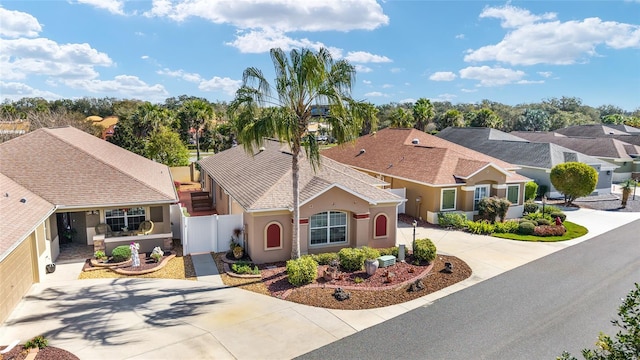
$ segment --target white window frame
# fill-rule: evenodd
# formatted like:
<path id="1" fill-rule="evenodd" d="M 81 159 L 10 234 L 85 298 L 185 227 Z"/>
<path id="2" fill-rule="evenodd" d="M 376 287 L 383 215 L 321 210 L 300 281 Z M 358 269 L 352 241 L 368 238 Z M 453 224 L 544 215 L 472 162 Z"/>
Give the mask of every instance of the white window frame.
<path id="1" fill-rule="evenodd" d="M 477 204 L 481 199 L 486 198 L 490 196 L 490 185 L 488 184 L 483 184 L 481 185 L 477 185 L 475 186 L 474 195 L 474 204 L 473 208 L 475 212 L 477 209 Z M 486 196 L 480 197 L 478 191 L 481 189 L 485 189 L 486 193 Z"/>
<path id="2" fill-rule="evenodd" d="M 506 198 L 511 202 L 511 200 L 509 200 L 509 189 L 514 187 L 517 188 L 517 193 L 516 202 L 512 202 L 513 205 L 519 205 L 520 195 L 520 186 L 518 185 L 508 185 L 507 188 Z"/>
<path id="3" fill-rule="evenodd" d="M 122 228 L 127 227 L 127 231 L 138 230 L 129 226 L 129 217 L 136 217 L 143 216 L 144 220 L 143 221 L 147 220 L 148 211 L 146 207 L 133 207 L 129 208 L 114 208 L 105 210 L 105 223 L 110 225 L 113 231 L 124 231 L 115 229 L 109 224 L 108 220 L 111 219 L 124 218 L 124 224 Z M 109 216 L 108 213 L 115 210 L 120 210 L 123 212 L 123 216 Z M 128 212 L 133 209 L 142 209 L 143 214 L 129 215 Z"/>
<path id="4" fill-rule="evenodd" d="M 277 221 L 272 221 L 265 225 L 264 230 L 264 250 L 267 251 L 275 250 L 279 250 L 283 249 L 283 227 L 281 223 Z M 268 247 L 268 243 L 267 232 L 269 227 L 274 224 L 279 226 L 280 235 L 279 233 L 280 241 L 280 246 L 278 247 Z"/>
<path id="5" fill-rule="evenodd" d="M 457 209 L 457 189 L 455 188 L 443 188 L 442 190 L 441 188 L 440 205 L 440 211 L 452 211 Z M 454 199 L 453 208 L 447 208 L 445 209 L 443 205 L 444 197 L 443 195 L 445 191 L 449 191 L 451 190 L 455 191 L 454 192 Z"/>
<path id="6" fill-rule="evenodd" d="M 332 246 L 344 244 L 348 243 L 349 236 L 348 232 L 349 226 L 349 218 L 347 212 L 329 210 L 331 211 L 327 211 L 314 214 L 309 217 L 309 237 L 308 239 L 309 247 L 315 247 Z M 321 229 L 326 227 L 327 235 L 327 241 L 324 243 L 312 244 L 311 241 L 312 241 L 311 234 L 312 230 Z M 344 226 L 345 230 L 345 240 L 337 242 L 331 242 L 330 234 L 330 229 Z M 331 213 L 339 213 L 344 215 L 345 219 L 345 225 L 336 225 L 332 226 L 330 222 L 330 217 Z M 312 217 L 323 214 L 327 216 L 327 225 L 320 227 L 312 227 Z"/>

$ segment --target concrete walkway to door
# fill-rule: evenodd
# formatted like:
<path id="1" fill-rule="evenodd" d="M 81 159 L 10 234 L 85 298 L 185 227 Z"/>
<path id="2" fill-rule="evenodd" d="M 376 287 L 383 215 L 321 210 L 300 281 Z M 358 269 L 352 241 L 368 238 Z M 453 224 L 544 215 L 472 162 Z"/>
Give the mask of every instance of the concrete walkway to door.
<path id="1" fill-rule="evenodd" d="M 0 344 L 7 344 L 16 339 L 24 341 L 37 335 L 45 335 L 52 345 L 71 351 L 82 359 L 173 359 L 177 358 L 218 359 L 290 359 L 421 306 L 426 306 L 442 297 L 496 275 L 640 218 L 639 213 L 611 213 L 580 209 L 569 213 L 571 221 L 587 226 L 591 231 L 586 237 L 560 243 L 538 243 L 520 242 L 429 228 L 416 228 L 417 236 L 432 238 L 440 251 L 458 256 L 469 264 L 474 271 L 471 278 L 443 290 L 406 303 L 376 309 L 352 311 L 314 308 L 222 285 L 212 257 L 207 254 L 193 256 L 199 281 L 144 279 L 118 279 L 76 280 L 80 264 L 63 264 L 39 284 L 35 284 L 0 330 Z M 411 242 L 413 228 L 404 224 L 398 231 L 398 242 Z"/>

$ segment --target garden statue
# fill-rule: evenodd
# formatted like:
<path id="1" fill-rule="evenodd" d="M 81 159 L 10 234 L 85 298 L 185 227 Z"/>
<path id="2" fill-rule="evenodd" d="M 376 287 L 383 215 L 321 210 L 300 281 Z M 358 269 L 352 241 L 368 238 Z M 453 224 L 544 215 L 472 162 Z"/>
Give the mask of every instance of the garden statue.
<path id="1" fill-rule="evenodd" d="M 139 267 L 140 265 L 140 260 L 138 252 L 139 248 L 139 244 L 137 243 L 132 242 L 130 245 L 132 261 L 132 266 L 135 267 Z"/>

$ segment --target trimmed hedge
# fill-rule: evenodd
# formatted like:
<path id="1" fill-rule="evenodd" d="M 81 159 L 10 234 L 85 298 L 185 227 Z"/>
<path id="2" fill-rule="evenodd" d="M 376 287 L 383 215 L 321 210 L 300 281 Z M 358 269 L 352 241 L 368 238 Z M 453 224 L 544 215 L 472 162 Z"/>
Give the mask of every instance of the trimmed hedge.
<path id="1" fill-rule="evenodd" d="M 539 205 L 537 204 L 532 200 L 528 200 L 524 203 L 524 207 L 523 211 L 525 214 L 534 213 L 538 211 Z"/>
<path id="2" fill-rule="evenodd" d="M 361 270 L 364 264 L 365 257 L 365 253 L 361 249 L 351 248 L 342 248 L 338 253 L 338 255 L 341 267 L 346 271 L 356 271 Z"/>
<path id="3" fill-rule="evenodd" d="M 312 257 L 308 256 L 306 256 L 293 260 L 288 260 L 286 263 L 286 268 L 287 276 L 289 283 L 295 286 L 299 286 L 311 283 L 317 276 L 317 268 L 318 264 L 314 261 Z"/>
<path id="4" fill-rule="evenodd" d="M 467 218 L 465 214 L 456 212 L 439 212 L 437 216 L 438 216 L 438 222 L 439 226 L 444 227 L 452 227 L 456 229 L 462 229 L 466 227 L 467 222 Z"/>
<path id="5" fill-rule="evenodd" d="M 314 261 L 315 261 L 320 265 L 329 265 L 332 261 L 337 260 L 339 259 L 338 254 L 334 252 L 330 253 L 326 253 L 314 254 L 310 255 Z"/>
<path id="6" fill-rule="evenodd" d="M 376 259 L 381 256 L 381 255 L 378 249 L 376 249 L 366 246 L 364 246 L 359 249 L 363 252 L 365 260 L 368 259 Z"/>
<path id="7" fill-rule="evenodd" d="M 515 220 L 508 220 L 504 222 L 498 222 L 494 224 L 494 232 L 497 233 L 517 233 L 519 225 L 519 222 Z"/>
<path id="8" fill-rule="evenodd" d="M 113 262 L 123 262 L 128 260 L 131 259 L 131 250 L 129 246 L 127 245 L 123 245 L 117 247 L 113 249 L 112 254 L 112 258 Z"/>
<path id="9" fill-rule="evenodd" d="M 418 260 L 430 262 L 436 259 L 436 247 L 430 239 L 427 238 L 423 239 L 415 239 L 415 249 L 413 249 L 413 254 Z"/>
<path id="10" fill-rule="evenodd" d="M 519 223 L 518 230 L 518 234 L 527 235 L 531 235 L 534 233 L 536 225 L 533 223 L 529 221 L 523 221 Z"/>
<path id="11" fill-rule="evenodd" d="M 399 252 L 399 248 L 396 246 L 397 247 L 385 248 L 376 249 L 379 251 L 380 255 L 380 256 L 391 255 L 392 255 L 397 258 Z"/>
<path id="12" fill-rule="evenodd" d="M 558 212 L 552 212 L 549 214 L 551 218 L 555 221 L 556 218 L 559 217 L 563 223 L 566 219 L 566 214 L 560 211 Z"/>

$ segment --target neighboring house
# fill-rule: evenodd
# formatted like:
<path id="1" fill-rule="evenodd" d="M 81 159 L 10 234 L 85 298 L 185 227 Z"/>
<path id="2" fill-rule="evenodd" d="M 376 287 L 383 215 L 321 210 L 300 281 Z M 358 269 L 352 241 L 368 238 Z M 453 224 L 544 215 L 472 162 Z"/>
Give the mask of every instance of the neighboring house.
<path id="1" fill-rule="evenodd" d="M 620 182 L 626 180 L 632 177 L 640 178 L 640 145 L 634 145 L 631 143 L 625 142 L 619 139 L 631 139 L 638 138 L 640 141 L 640 135 L 614 135 L 598 137 L 578 137 L 564 135 L 556 132 L 512 132 L 513 135 L 532 141 L 553 143 L 591 156 L 610 163 L 618 167 L 614 170 L 612 182 Z M 594 125 L 581 129 L 590 130 L 599 129 L 601 126 Z"/>
<path id="2" fill-rule="evenodd" d="M 552 185 L 550 179 L 550 171 L 556 165 L 567 162 L 581 162 L 593 167 L 598 173 L 598 182 L 593 195 L 611 193 L 612 173 L 618 166 L 602 160 L 550 142 L 534 142 L 515 136 L 515 132 L 508 134 L 498 130 L 489 128 L 463 127 L 449 127 L 438 133 L 438 137 L 445 139 L 516 165 L 520 167 L 516 172 L 535 180 L 538 185 L 543 185 L 548 189 L 547 196 L 553 198 L 562 196 Z"/>
<path id="3" fill-rule="evenodd" d="M 170 205 L 179 201 L 168 166 L 147 159 L 72 127 L 42 128 L 0 144 L 0 173 L 55 207 L 55 212 L 44 221 L 46 253 L 51 262 L 59 256 L 60 243 L 70 240 L 64 235 L 74 234 L 69 236 L 74 243 L 105 246 L 108 254 L 113 247 L 135 241 L 141 243 L 141 251 L 151 251 L 156 245 L 170 250 L 172 243 L 170 216 Z M 152 221 L 153 229 L 140 236 L 137 230 L 144 221 Z M 104 223 L 108 224 L 112 232 L 104 234 L 96 234 L 96 226 Z M 33 223 L 34 228 L 39 224 Z"/>
<path id="4" fill-rule="evenodd" d="M 509 210 L 507 218 L 521 217 L 523 210 L 524 186 L 530 179 L 515 172 L 516 166 L 415 129 L 397 129 L 387 128 L 370 135 L 366 135 L 356 139 L 354 143 L 337 146 L 326 150 L 321 154 L 390 183 L 392 189 L 406 189 L 407 203 L 405 209 L 406 214 L 425 219 L 431 223 L 437 223 L 438 212 L 455 211 L 465 213 L 470 220 L 478 213 L 476 207 L 479 200 L 485 197 L 496 196 L 509 199 L 512 204 Z"/>
<path id="5" fill-rule="evenodd" d="M 252 154 L 247 153 L 240 145 L 199 161 L 205 190 L 210 194 L 216 210 L 220 215 L 231 214 L 242 214 L 247 251 L 255 263 L 281 261 L 290 259 L 292 247 L 293 202 L 291 166 L 292 156 L 288 146 L 273 140 L 266 140 L 264 146 Z M 300 248 L 302 254 L 337 251 L 341 248 L 367 246 L 379 248 L 394 246 L 396 241 L 397 207 L 403 202 L 402 198 L 380 188 L 387 183 L 351 169 L 330 159 L 322 157 L 321 166 L 314 171 L 306 158 L 302 157 L 299 164 L 300 218 Z"/>
<path id="6" fill-rule="evenodd" d="M 47 227 L 46 223 L 55 210 L 55 206 L 0 173 L 0 325 L 4 322 L 18 303 L 30 288 L 33 283 L 38 283 L 45 274 L 45 265 L 51 263 L 49 244 L 46 237 Z"/>
<path id="7" fill-rule="evenodd" d="M 86 118 L 86 120 L 91 122 L 97 126 L 101 129 L 101 139 L 105 140 L 111 137 L 115 134 L 115 128 L 117 125 L 119 118 L 116 116 L 108 116 L 104 118 L 97 116 L 93 115 Z"/>

